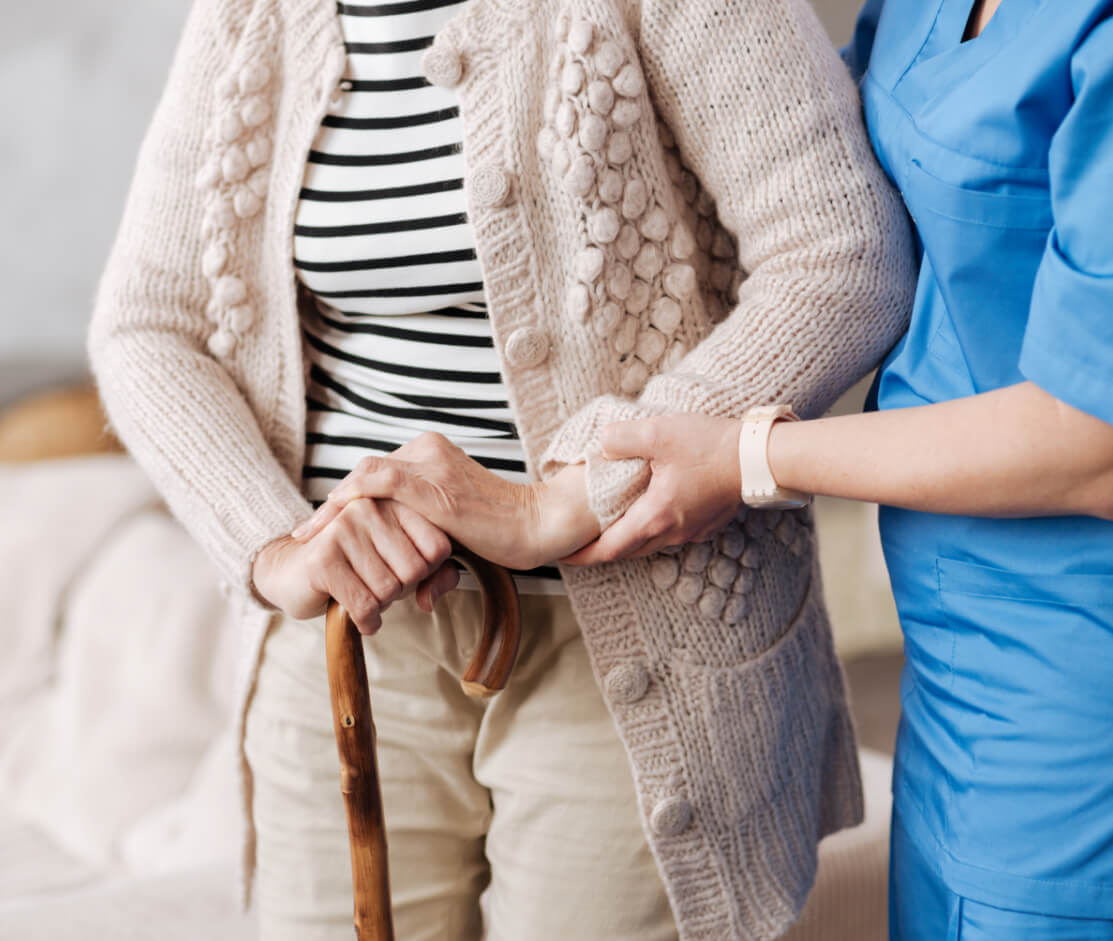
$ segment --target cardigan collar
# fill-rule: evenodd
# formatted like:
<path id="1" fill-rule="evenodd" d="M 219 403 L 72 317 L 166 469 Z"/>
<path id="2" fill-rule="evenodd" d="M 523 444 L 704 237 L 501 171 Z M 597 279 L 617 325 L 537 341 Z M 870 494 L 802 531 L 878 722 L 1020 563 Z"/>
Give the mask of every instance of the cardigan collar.
<path id="1" fill-rule="evenodd" d="M 287 32 L 290 51 L 316 65 L 334 54 L 332 50 L 338 48 L 343 53 L 343 41 L 333 0 L 280 0 L 280 8 Z M 488 27 L 521 23 L 534 12 L 532 0 L 469 0 L 443 29 L 455 35 L 464 25 L 465 18 Z M 337 82 L 342 74 L 343 61 L 336 55 L 339 71 L 334 77 Z M 472 30 L 467 31 L 473 35 L 485 35 L 486 31 Z M 333 62 L 329 61 L 332 71 L 337 72 Z"/>

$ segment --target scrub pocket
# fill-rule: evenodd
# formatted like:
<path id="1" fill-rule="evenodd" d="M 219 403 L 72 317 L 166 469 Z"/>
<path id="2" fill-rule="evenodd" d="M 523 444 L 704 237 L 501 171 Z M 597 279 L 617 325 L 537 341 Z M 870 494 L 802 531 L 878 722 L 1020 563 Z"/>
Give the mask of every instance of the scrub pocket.
<path id="1" fill-rule="evenodd" d="M 954 941 L 1113 941 L 1113 921 L 1078 918 L 1070 918 L 1001 909 L 964 898 L 960 900 L 960 909 L 958 929 Z"/>
<path id="2" fill-rule="evenodd" d="M 1030 891 L 1047 896 L 1039 901 L 1025 889 L 1025 900 L 1038 910 L 1059 914 L 1109 914 L 1108 897 L 1103 912 L 1089 907 L 1113 882 L 1113 682 L 1113 574 L 1028 574 L 940 557 L 937 562 L 940 604 L 953 644 L 949 690 L 941 690 L 935 705 L 959 752 L 969 756 L 969 766 L 949 779 L 946 799 L 949 853 L 966 865 L 1030 881 Z"/>
<path id="3" fill-rule="evenodd" d="M 904 181 L 910 203 L 927 208 L 933 215 L 953 221 L 1002 229 L 1029 230 L 1041 232 L 1041 242 L 1053 224 L 1053 213 L 1046 187 L 1046 174 L 1039 174 L 1044 177 L 1043 186 L 1037 184 L 1031 171 L 1023 171 L 1025 178 L 1023 185 L 1029 189 L 1044 189 L 1043 193 L 1005 193 L 977 190 L 945 182 L 927 171 L 918 160 L 913 160 L 908 166 L 908 175 Z"/>
<path id="4" fill-rule="evenodd" d="M 1018 366 L 1025 323 L 1003 323 L 1002 317 L 1027 318 L 1036 270 L 1012 269 L 1013 260 L 1040 256 L 1054 220 L 1045 175 L 1041 181 L 1031 171 L 1015 170 L 1024 193 L 1004 193 L 976 190 L 944 182 L 913 160 L 906 167 L 899 183 L 922 238 L 929 267 L 939 277 L 936 287 L 943 302 L 934 312 L 927 351 L 935 362 L 946 364 L 951 372 L 941 379 L 942 387 L 964 396 L 1020 381 Z M 987 271 L 987 259 L 993 259 L 992 271 Z M 980 315 L 993 310 L 993 316 Z"/>

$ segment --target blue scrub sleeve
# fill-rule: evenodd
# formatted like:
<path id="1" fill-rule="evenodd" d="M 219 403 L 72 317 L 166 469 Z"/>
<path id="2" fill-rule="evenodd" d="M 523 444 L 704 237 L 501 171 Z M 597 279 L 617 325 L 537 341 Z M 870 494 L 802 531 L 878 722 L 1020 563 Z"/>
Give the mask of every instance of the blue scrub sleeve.
<path id="1" fill-rule="evenodd" d="M 1113 424 L 1113 237 L 1109 234 L 1113 213 L 1113 19 L 1106 17 L 1094 27 L 1072 55 L 1070 75 L 1075 96 L 1073 105 L 1053 137 L 1049 155 L 1050 186 L 1054 224 L 1036 279 L 1019 365 L 1022 375 L 1060 400 Z"/>
<path id="2" fill-rule="evenodd" d="M 868 67 L 878 23 L 885 0 L 867 0 L 859 14 L 850 43 L 839 51 L 855 81 L 860 81 Z"/>

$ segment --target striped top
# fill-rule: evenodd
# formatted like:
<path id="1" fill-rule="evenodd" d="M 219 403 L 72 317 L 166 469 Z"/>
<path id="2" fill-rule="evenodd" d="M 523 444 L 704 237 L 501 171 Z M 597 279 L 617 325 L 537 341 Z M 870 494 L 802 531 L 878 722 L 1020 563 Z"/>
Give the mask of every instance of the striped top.
<path id="1" fill-rule="evenodd" d="M 517 483 L 528 480 L 524 455 L 502 381 L 484 301 L 482 277 L 465 203 L 462 136 L 455 90 L 430 85 L 422 75 L 421 58 L 434 36 L 466 0 L 379 2 L 337 5 L 349 61 L 342 87 L 309 155 L 294 228 L 294 262 L 301 282 L 317 297 L 316 309 L 303 312 L 302 325 L 309 362 L 307 447 L 302 489 L 315 505 L 368 453 L 386 454 L 425 431 L 441 432 L 482 465 Z M 552 567 L 518 580 L 522 590 L 559 590 L 559 573 Z"/>

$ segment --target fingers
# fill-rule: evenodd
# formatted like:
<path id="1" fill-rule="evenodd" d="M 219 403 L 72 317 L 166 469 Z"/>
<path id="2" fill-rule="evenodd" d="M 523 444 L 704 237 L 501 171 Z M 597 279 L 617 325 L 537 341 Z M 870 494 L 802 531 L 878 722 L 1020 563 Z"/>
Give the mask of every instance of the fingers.
<path id="1" fill-rule="evenodd" d="M 453 564 L 445 563 L 428 579 L 418 587 L 415 597 L 416 604 L 424 611 L 430 614 L 440 598 L 457 587 L 459 582 L 459 569 Z"/>
<path id="2" fill-rule="evenodd" d="M 307 550 L 309 555 L 307 565 L 311 587 L 326 596 L 330 596 L 343 606 L 352 618 L 361 634 L 374 634 L 381 626 L 381 602 L 349 562 L 338 541 L 327 539 L 310 545 Z"/>
<path id="3" fill-rule="evenodd" d="M 404 461 L 390 458 L 368 456 L 361 459 L 356 466 L 349 474 L 329 495 L 329 502 L 344 504 L 361 497 L 380 498 L 401 498 L 402 494 L 413 487 L 413 469 Z"/>
<path id="4" fill-rule="evenodd" d="M 388 505 L 404 531 L 431 570 L 439 566 L 448 558 L 452 550 L 451 540 L 441 529 L 435 526 L 418 513 L 406 505 L 392 501 Z"/>
<path id="5" fill-rule="evenodd" d="M 382 613 L 392 602 L 414 590 L 448 557 L 451 547 L 448 539 L 414 512 L 394 503 L 360 499 L 348 504 L 308 545 L 311 555 L 310 567 L 313 580 L 320 589 L 330 594 L 348 610 L 361 632 L 372 633 L 380 627 Z M 435 583 L 442 593 L 451 587 L 446 580 Z"/>
<path id="6" fill-rule="evenodd" d="M 447 460 L 452 456 L 464 454 L 460 448 L 452 443 L 444 435 L 434 432 L 425 432 L 393 451 L 390 457 L 408 461 L 437 460 Z"/>
<path id="7" fill-rule="evenodd" d="M 590 566 L 612 561 L 624 557 L 619 553 L 623 551 L 634 552 L 643 545 L 643 541 L 633 541 L 615 548 L 611 542 L 600 544 L 602 536 L 574 553 L 559 560 L 562 563 L 574 566 Z"/>
<path id="8" fill-rule="evenodd" d="M 562 561 L 574 565 L 589 565 L 625 559 L 650 556 L 670 547 L 706 541 L 723 528 L 733 517 L 733 507 L 686 507 L 683 486 L 674 474 L 664 473 L 654 477 L 647 489 L 624 514 L 593 542 Z"/>
<path id="9" fill-rule="evenodd" d="M 343 509 L 343 503 L 326 501 L 305 521 L 297 527 L 290 533 L 291 537 L 301 543 L 307 543 L 327 526 Z"/>
<path id="10" fill-rule="evenodd" d="M 430 567 L 402 528 L 389 503 L 362 499 L 349 503 L 338 520 L 347 523 L 341 535 L 355 570 L 363 575 L 367 584 L 386 606 L 413 590 L 430 573 Z"/>
<path id="11" fill-rule="evenodd" d="M 660 448 L 660 431 L 658 423 L 652 419 L 612 423 L 603 428 L 600 439 L 603 457 L 612 460 L 643 457 L 652 458 Z"/>
<path id="12" fill-rule="evenodd" d="M 655 501 L 646 492 L 627 511 L 622 517 L 601 534 L 597 540 L 562 561 L 574 565 L 592 565 L 630 557 L 649 542 L 664 536 L 668 529 L 667 522 L 660 517 L 655 508 Z"/>
<path id="13" fill-rule="evenodd" d="M 403 498 L 408 495 L 413 500 L 419 492 L 423 495 L 419 479 L 412 474 L 412 469 L 403 461 L 368 456 L 362 459 L 343 481 L 329 493 L 328 498 L 310 518 L 292 531 L 291 536 L 304 544 L 316 537 L 330 523 L 337 518 L 346 505 L 359 498 Z"/>

